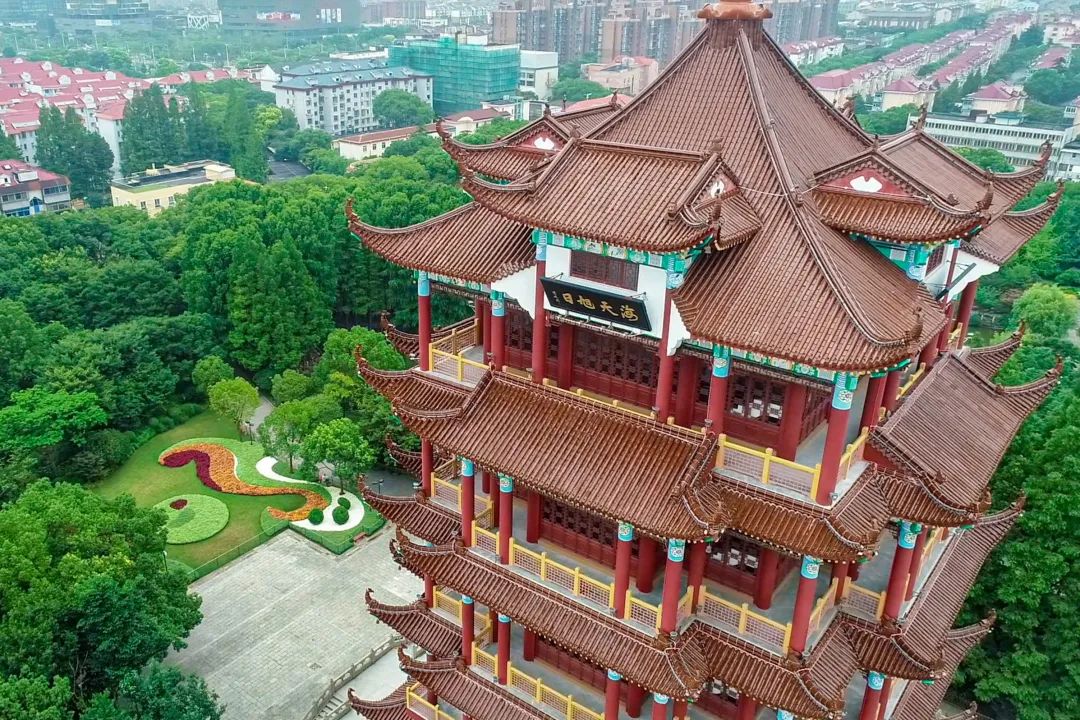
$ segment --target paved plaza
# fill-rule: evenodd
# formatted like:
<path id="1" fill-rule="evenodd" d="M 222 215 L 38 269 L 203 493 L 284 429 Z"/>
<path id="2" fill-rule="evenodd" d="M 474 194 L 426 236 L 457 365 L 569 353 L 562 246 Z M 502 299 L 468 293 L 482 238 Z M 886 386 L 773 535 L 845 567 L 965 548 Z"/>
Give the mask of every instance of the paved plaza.
<path id="1" fill-rule="evenodd" d="M 412 602 L 422 591 L 421 581 L 394 563 L 388 551 L 389 526 L 377 537 L 339 557 L 292 532 L 285 532 L 191 586 L 203 599 L 203 620 L 188 640 L 188 648 L 170 655 L 169 662 L 189 671 L 201 674 L 226 706 L 225 720 L 301 720 L 330 682 L 390 636 L 391 630 L 368 614 L 362 595 L 371 586 L 379 599 L 388 602 Z M 378 697 L 383 688 L 365 687 L 364 695 Z M 381 694 L 387 694 L 397 686 L 393 683 Z"/>

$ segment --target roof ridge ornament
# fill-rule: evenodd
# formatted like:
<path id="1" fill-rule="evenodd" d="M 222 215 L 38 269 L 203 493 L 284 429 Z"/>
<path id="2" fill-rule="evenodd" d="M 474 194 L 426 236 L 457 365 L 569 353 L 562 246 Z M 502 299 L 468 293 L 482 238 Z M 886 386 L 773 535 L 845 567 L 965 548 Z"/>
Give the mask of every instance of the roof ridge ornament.
<path id="1" fill-rule="evenodd" d="M 697 13 L 697 17 L 706 20 L 743 20 L 760 21 L 774 16 L 768 6 L 755 3 L 750 0 L 720 0 L 720 2 L 707 4 Z"/>
<path id="2" fill-rule="evenodd" d="M 919 109 L 919 113 L 913 128 L 916 131 L 921 132 L 924 130 L 929 108 L 928 103 L 923 103 Z"/>
<path id="3" fill-rule="evenodd" d="M 992 178 L 987 177 L 984 182 L 985 186 L 985 192 L 983 198 L 976 203 L 975 209 L 980 212 L 984 212 L 990 209 L 993 203 L 994 195 L 994 186 Z"/>

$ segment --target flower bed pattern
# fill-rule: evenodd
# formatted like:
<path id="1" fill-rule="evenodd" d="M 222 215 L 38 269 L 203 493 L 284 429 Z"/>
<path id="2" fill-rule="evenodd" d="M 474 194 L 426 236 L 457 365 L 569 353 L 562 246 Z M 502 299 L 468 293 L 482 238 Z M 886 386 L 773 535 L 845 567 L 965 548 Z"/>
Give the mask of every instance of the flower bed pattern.
<path id="1" fill-rule="evenodd" d="M 328 501 L 319 493 L 302 488 L 257 486 L 243 481 L 236 474 L 236 456 L 229 450 L 219 445 L 207 443 L 198 443 L 167 451 L 160 457 L 160 462 L 167 467 L 181 467 L 191 462 L 195 463 L 199 479 L 205 486 L 221 492 L 242 495 L 301 495 L 307 500 L 302 507 L 292 511 L 283 511 L 276 508 L 267 508 L 270 515 L 277 519 L 293 521 L 305 520 L 313 509 L 326 509 Z"/>
<path id="2" fill-rule="evenodd" d="M 155 507 L 166 512 L 166 520 L 167 542 L 171 545 L 180 545 L 202 541 L 214 536 L 228 525 L 230 515 L 229 510 L 225 503 L 218 499 L 207 495 L 194 494 L 169 498 L 158 503 Z"/>

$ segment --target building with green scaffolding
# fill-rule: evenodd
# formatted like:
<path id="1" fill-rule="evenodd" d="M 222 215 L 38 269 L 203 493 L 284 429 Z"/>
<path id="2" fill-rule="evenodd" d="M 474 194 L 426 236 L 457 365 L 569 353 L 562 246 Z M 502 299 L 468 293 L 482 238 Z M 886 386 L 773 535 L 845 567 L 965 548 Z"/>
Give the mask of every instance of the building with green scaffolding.
<path id="1" fill-rule="evenodd" d="M 518 45 L 485 45 L 466 42 L 464 36 L 448 37 L 431 40 L 414 40 L 390 47 L 389 66 L 405 66 L 434 77 L 433 108 L 440 115 L 478 108 L 486 101 L 509 99 L 517 95 L 520 70 L 520 49 Z"/>

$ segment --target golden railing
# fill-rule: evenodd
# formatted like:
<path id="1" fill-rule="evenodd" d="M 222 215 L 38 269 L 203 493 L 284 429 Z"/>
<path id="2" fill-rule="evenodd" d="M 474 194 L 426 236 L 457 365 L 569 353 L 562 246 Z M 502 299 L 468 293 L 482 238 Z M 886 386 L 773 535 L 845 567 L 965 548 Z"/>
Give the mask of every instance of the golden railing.
<path id="1" fill-rule="evenodd" d="M 460 599 L 452 597 L 441 590 L 436 589 L 435 594 L 434 608 L 442 611 L 456 618 L 458 626 L 462 626 L 463 618 L 463 604 Z M 474 632 L 476 636 L 483 636 L 491 629 L 491 620 L 487 613 L 475 609 L 474 614 Z"/>
<path id="2" fill-rule="evenodd" d="M 734 634 L 748 637 L 786 656 L 789 648 L 792 630 L 792 622 L 782 623 L 750 609 L 749 603 L 735 603 L 703 590 L 698 611 L 699 615 L 711 619 L 726 630 Z M 826 593 L 818 599 L 811 613 L 808 625 L 808 636 L 821 628 L 826 612 L 834 605 L 835 579 Z"/>
<path id="3" fill-rule="evenodd" d="M 442 710 L 436 705 L 431 703 L 419 693 L 420 684 L 416 683 L 407 689 L 406 694 L 406 708 L 422 720 L 457 720 L 456 716 L 450 714 Z"/>
<path id="4" fill-rule="evenodd" d="M 849 474 L 854 465 L 861 461 L 863 457 L 863 453 L 869 432 L 869 428 L 863 428 L 858 437 L 850 444 L 849 444 L 841 458 L 837 477 L 840 479 L 846 478 Z"/>
<path id="5" fill-rule="evenodd" d="M 717 469 L 725 470 L 749 477 L 765 485 L 770 485 L 805 494 L 813 498 L 816 492 L 820 477 L 820 464 L 812 467 L 777 457 L 772 447 L 760 450 L 731 441 L 725 434 L 720 434 L 716 462 Z"/>
<path id="6" fill-rule="evenodd" d="M 962 324 L 958 324 L 956 328 L 950 333 L 948 342 L 950 347 L 956 347 L 959 338 L 962 332 L 963 327 Z"/>
<path id="7" fill-rule="evenodd" d="M 436 468 L 432 473 L 432 499 L 460 515 L 461 509 L 461 495 L 462 491 L 461 484 L 452 481 L 457 478 L 456 473 L 456 463 L 453 459 Z M 476 494 L 475 499 L 475 511 L 480 514 L 487 512 L 491 506 L 491 501 L 482 495 Z"/>
<path id="8" fill-rule="evenodd" d="M 476 324 L 456 329 L 447 335 L 431 342 L 428 347 L 430 371 L 455 379 L 459 382 L 473 384 L 479 381 L 488 370 L 488 365 L 464 358 L 465 351 L 477 345 L 477 329 Z"/>
<path id="9" fill-rule="evenodd" d="M 918 367 L 911 375 L 905 383 L 899 388 L 898 397 L 904 397 L 915 385 L 918 381 L 926 372 L 926 364 L 922 363 Z"/>
<path id="10" fill-rule="evenodd" d="M 643 417 L 651 419 L 656 419 L 656 413 L 652 411 L 646 412 L 641 411 L 617 399 L 607 399 L 595 396 L 580 388 L 569 390 L 559 388 L 556 382 L 549 378 L 544 378 L 543 383 L 548 388 L 557 392 L 583 399 L 598 404 L 608 406 L 639 417 Z"/>
<path id="11" fill-rule="evenodd" d="M 849 581 L 846 585 L 843 595 L 843 602 L 850 607 L 863 612 L 873 617 L 880 618 L 884 610 L 886 595 L 885 591 L 877 592 L 862 587 Z"/>
<path id="12" fill-rule="evenodd" d="M 541 679 L 535 678 L 513 666 L 513 662 L 507 661 L 507 685 L 526 695 L 545 710 L 562 716 L 569 720 L 603 720 L 603 715 L 594 711 L 574 700 L 572 695 L 563 694 L 548 685 Z M 483 650 L 478 642 L 473 649 L 474 666 L 491 675 L 492 679 L 497 679 L 497 660 L 495 656 Z"/>

